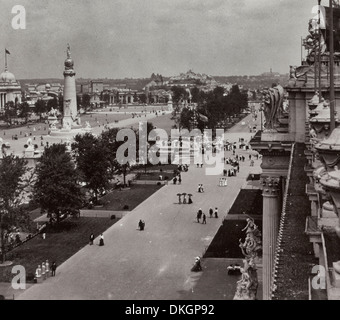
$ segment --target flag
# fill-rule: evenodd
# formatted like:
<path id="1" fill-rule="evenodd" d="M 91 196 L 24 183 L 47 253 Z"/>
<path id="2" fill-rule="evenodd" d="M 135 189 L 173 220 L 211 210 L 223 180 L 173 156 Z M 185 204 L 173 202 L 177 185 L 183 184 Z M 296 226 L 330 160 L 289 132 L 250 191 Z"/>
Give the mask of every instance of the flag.
<path id="1" fill-rule="evenodd" d="M 10 54 L 10 52 L 6 49 L 5 48 L 5 53 L 8 54 Z"/>
<path id="2" fill-rule="evenodd" d="M 198 112 L 199 119 L 203 122 L 208 122 L 208 118 L 205 116 L 199 113 Z"/>

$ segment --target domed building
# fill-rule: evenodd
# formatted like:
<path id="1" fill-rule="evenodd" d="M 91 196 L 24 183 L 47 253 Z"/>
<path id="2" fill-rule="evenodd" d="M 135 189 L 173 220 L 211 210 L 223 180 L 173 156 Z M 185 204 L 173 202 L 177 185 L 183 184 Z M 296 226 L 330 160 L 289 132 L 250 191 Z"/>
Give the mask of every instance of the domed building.
<path id="1" fill-rule="evenodd" d="M 3 112 L 6 103 L 10 101 L 16 102 L 16 98 L 19 103 L 21 102 L 21 98 L 22 96 L 20 82 L 16 81 L 15 77 L 12 73 L 8 71 L 6 67 L 4 72 L 1 73 L 0 78 L 0 113 Z"/>

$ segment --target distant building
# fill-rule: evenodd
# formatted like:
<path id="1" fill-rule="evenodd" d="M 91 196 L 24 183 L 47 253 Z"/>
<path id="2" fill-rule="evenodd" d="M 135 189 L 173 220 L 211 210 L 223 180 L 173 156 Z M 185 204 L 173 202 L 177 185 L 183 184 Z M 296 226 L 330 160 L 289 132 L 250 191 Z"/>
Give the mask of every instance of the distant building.
<path id="1" fill-rule="evenodd" d="M 22 99 L 22 93 L 20 83 L 16 80 L 14 75 L 7 70 L 7 67 L 5 67 L 5 71 L 0 75 L 0 112 L 3 112 L 6 103 L 11 101 L 16 102 L 16 101 L 20 103 Z"/>
<path id="2" fill-rule="evenodd" d="M 25 92 L 25 97 L 28 104 L 33 106 L 38 100 L 42 100 L 46 101 L 51 100 L 58 97 L 63 94 L 64 87 L 60 83 L 44 84 L 40 83 L 38 84 L 26 84 L 25 87 L 26 87 Z"/>

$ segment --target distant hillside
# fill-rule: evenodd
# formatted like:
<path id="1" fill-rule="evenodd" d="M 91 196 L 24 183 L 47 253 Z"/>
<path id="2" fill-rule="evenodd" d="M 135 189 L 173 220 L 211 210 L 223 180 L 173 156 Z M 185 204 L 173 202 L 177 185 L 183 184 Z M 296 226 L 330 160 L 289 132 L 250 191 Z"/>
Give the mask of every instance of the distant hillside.
<path id="1" fill-rule="evenodd" d="M 163 81 L 170 80 L 170 83 L 176 84 L 182 81 L 199 81 L 203 83 L 212 81 L 216 81 L 219 83 L 229 83 L 242 85 L 246 89 L 251 89 L 249 90 L 271 87 L 273 83 L 285 86 L 288 84 L 289 74 L 265 73 L 261 75 L 243 76 L 210 76 L 203 74 L 195 73 L 190 70 L 186 73 L 181 73 L 180 75 L 168 78 L 163 77 Z M 140 78 L 134 79 L 130 78 L 118 79 L 94 79 L 76 78 L 76 84 L 87 84 L 92 80 L 100 80 L 110 87 L 123 87 L 141 91 L 147 84 L 151 82 L 152 77 L 148 78 Z M 63 83 L 63 78 L 44 78 L 42 79 L 20 79 L 19 81 L 22 86 L 29 84 Z M 156 77 L 160 75 L 155 75 Z"/>
<path id="2" fill-rule="evenodd" d="M 124 87 L 129 88 L 133 90 L 142 90 L 142 89 L 146 84 L 150 82 L 150 78 L 136 79 L 90 79 L 76 78 L 76 83 L 77 85 L 82 84 L 87 84 L 92 80 L 100 80 L 104 82 L 104 84 L 109 85 L 109 87 Z M 41 79 L 22 79 L 18 80 L 23 88 L 26 84 L 44 84 L 48 83 L 51 84 L 55 83 L 59 83 L 63 84 L 64 80 L 65 79 L 51 78 L 45 78 Z"/>
<path id="3" fill-rule="evenodd" d="M 256 89 L 267 88 L 272 86 L 272 84 L 280 84 L 284 87 L 288 84 L 289 74 L 280 74 L 274 73 L 272 74 L 268 73 L 266 74 L 253 76 L 214 76 L 215 80 L 221 83 L 236 83 L 244 87 L 244 89 L 249 89 L 251 90 Z"/>

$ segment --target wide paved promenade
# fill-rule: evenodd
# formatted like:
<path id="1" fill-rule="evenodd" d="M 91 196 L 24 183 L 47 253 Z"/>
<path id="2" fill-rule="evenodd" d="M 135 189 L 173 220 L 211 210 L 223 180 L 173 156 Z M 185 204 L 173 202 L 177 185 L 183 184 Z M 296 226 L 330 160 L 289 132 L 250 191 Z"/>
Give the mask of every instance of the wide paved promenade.
<path id="1" fill-rule="evenodd" d="M 210 176 L 205 174 L 205 168 L 197 168 L 193 163 L 187 173 L 182 173 L 182 185 L 169 184 L 161 189 L 110 228 L 104 234 L 105 246 L 99 247 L 97 238 L 93 246 L 86 246 L 59 267 L 55 278 L 50 278 L 43 283 L 32 286 L 20 295 L 17 299 L 91 299 L 138 300 L 151 299 L 158 300 L 179 299 L 187 292 L 194 289 L 191 269 L 195 256 L 201 256 L 213 238 L 221 224 L 223 218 L 235 199 L 241 187 L 246 184 L 245 180 L 249 172 L 260 172 L 260 160 L 255 160 L 255 167 L 250 167 L 248 157 L 246 161 L 240 163 L 240 172 L 237 177 L 228 177 L 228 187 L 218 187 L 219 176 Z M 249 141 L 251 135 L 247 126 L 237 125 L 226 137 L 231 141 L 238 141 L 241 136 Z M 193 194 L 193 204 L 178 204 L 178 198 L 175 194 L 184 192 Z M 200 207 L 207 214 L 207 224 L 196 223 L 196 212 Z M 219 218 L 209 218 L 208 207 L 219 207 Z M 145 231 L 139 231 L 137 225 L 141 218 L 147 223 Z M 197 193 L 197 186 L 200 182 L 204 185 L 205 193 Z M 237 149 L 237 153 L 247 155 L 248 152 Z M 232 154 L 226 151 L 226 156 Z M 83 237 L 90 237 L 85 233 Z"/>

